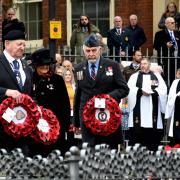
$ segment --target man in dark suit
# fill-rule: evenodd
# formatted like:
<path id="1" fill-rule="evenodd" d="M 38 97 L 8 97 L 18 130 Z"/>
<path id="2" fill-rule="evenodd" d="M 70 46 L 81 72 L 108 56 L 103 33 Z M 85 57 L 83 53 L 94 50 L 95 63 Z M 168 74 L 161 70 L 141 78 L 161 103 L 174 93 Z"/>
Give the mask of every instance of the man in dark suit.
<path id="1" fill-rule="evenodd" d="M 32 78 L 31 73 L 32 75 L 30 68 L 25 66 L 22 62 L 21 59 L 23 56 L 25 48 L 25 33 L 19 30 L 12 30 L 7 33 L 4 37 L 5 41 L 5 49 L 1 55 L 0 56 L 0 104 L 5 98 L 10 97 L 11 97 L 15 99 L 17 103 L 21 101 L 22 92 L 23 93 L 31 95 L 32 85 Z M 22 147 L 23 145 L 23 141 L 25 140 L 15 140 L 11 137 L 5 134 L 5 133 L 1 124 L 0 127 L 0 148 L 6 148 L 10 150 L 16 147 Z"/>
<path id="2" fill-rule="evenodd" d="M 84 43 L 83 48 L 86 59 L 75 67 L 75 74 L 77 81 L 77 85 L 75 94 L 74 113 L 74 119 L 75 117 L 74 124 L 76 128 L 81 127 L 82 135 L 82 141 L 87 142 L 92 146 L 97 145 L 95 144 L 105 143 L 109 144 L 111 148 L 116 148 L 122 141 L 121 130 L 120 126 L 115 132 L 110 135 L 103 137 L 104 136 L 95 135 L 88 129 L 86 128 L 84 124 L 82 115 L 84 106 L 85 106 L 86 102 L 90 100 L 94 96 L 100 94 L 107 94 L 112 97 L 119 103 L 121 99 L 127 96 L 129 89 L 121 73 L 120 68 L 118 63 L 108 59 L 101 57 L 101 47 L 97 37 L 94 33 L 88 37 Z M 94 68 L 92 72 L 92 67 Z"/>
<path id="3" fill-rule="evenodd" d="M 126 47 L 127 49 L 130 43 L 129 40 L 129 36 L 124 30 L 122 27 L 122 22 L 123 24 L 122 18 L 120 16 L 116 16 L 115 18 L 114 16 L 114 28 L 108 31 L 107 38 L 107 44 L 110 51 L 110 56 L 118 56 L 114 59 L 118 62 L 120 62 L 120 56 L 124 57 L 126 52 Z"/>
<path id="4" fill-rule="evenodd" d="M 159 58 L 158 61 L 159 64 L 161 64 L 160 59 L 161 56 L 162 58 L 162 63 L 164 71 L 165 79 L 167 82 L 169 86 L 174 79 L 175 79 L 175 75 L 176 69 L 180 67 L 180 64 L 178 59 L 177 58 L 180 54 L 180 35 L 179 31 L 175 31 L 175 22 L 174 18 L 170 17 L 168 17 L 167 19 L 166 17 L 165 24 L 166 28 L 163 30 L 156 32 L 154 40 L 154 44 L 153 46 L 156 51 L 157 49 L 157 54 Z M 168 72 L 168 65 L 170 70 L 168 74 Z M 176 64 L 175 62 L 177 62 L 177 67 L 176 67 L 175 63 Z"/>

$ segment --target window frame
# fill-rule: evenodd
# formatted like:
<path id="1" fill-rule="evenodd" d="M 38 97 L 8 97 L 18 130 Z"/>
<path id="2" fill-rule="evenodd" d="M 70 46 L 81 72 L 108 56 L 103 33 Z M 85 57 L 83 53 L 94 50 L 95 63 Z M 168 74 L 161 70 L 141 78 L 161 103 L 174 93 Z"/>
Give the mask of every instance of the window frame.
<path id="1" fill-rule="evenodd" d="M 31 40 L 27 40 L 26 43 L 26 51 L 28 52 L 32 51 L 31 52 L 36 49 L 40 47 L 43 47 L 43 36 L 42 39 Z M 20 18 L 20 13 L 19 4 L 21 4 L 25 2 L 28 3 L 35 3 L 42 2 L 43 4 L 43 0 L 14 0 L 14 4 L 16 11 L 17 18 Z M 43 19 L 42 20 L 43 22 Z"/>
<path id="2" fill-rule="evenodd" d="M 67 44 L 69 47 L 70 43 L 70 39 L 72 34 L 72 13 L 71 9 L 72 7 L 71 0 L 66 0 L 67 4 L 66 9 L 67 25 Z M 115 0 L 108 0 L 110 1 L 109 4 L 110 2 L 109 13 L 109 29 L 113 27 L 113 20 L 115 13 Z M 107 43 L 105 42 L 107 42 L 107 38 L 104 38 L 103 36 L 103 42 Z"/>

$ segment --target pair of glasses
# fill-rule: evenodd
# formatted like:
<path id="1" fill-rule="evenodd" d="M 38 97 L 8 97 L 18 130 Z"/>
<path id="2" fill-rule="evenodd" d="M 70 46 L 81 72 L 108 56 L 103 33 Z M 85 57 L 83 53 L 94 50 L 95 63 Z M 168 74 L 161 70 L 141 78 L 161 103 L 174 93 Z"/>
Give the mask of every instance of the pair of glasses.
<path id="1" fill-rule="evenodd" d="M 80 19 L 83 20 L 89 20 L 87 19 Z"/>

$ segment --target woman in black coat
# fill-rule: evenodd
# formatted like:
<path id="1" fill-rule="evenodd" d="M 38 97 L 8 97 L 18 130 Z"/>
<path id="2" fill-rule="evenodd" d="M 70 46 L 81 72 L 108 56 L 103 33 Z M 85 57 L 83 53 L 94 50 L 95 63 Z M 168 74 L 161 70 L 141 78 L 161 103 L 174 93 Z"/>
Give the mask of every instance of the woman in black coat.
<path id="1" fill-rule="evenodd" d="M 46 156 L 54 149 L 60 149 L 62 154 L 64 154 L 67 150 L 66 140 L 66 135 L 65 135 L 69 128 L 70 122 L 70 104 L 68 95 L 66 87 L 63 79 L 61 76 L 57 75 L 51 70 L 50 65 L 56 62 L 50 57 L 50 53 L 49 49 L 48 49 L 43 48 L 36 51 L 32 54 L 32 61 L 35 70 L 33 76 L 33 86 L 34 98 L 39 106 L 43 106 L 45 108 L 52 110 L 57 117 L 60 123 L 60 134 L 58 139 L 56 143 L 51 145 L 45 145 L 38 143 L 33 142 L 33 146 L 32 155 L 36 154 L 40 154 L 44 156 Z"/>

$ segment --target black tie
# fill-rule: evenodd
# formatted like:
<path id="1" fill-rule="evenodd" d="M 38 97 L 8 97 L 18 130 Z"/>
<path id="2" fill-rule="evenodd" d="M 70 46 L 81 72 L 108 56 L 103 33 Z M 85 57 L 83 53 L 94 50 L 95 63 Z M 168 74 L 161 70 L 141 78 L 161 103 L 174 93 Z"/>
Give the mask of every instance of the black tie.
<path id="1" fill-rule="evenodd" d="M 20 66 L 18 61 L 16 60 L 13 61 L 14 70 L 13 68 L 14 72 L 14 73 L 16 77 L 18 84 L 21 90 L 22 90 L 23 85 L 22 80 L 19 69 L 20 69 Z"/>
<path id="2" fill-rule="evenodd" d="M 120 33 L 120 29 L 117 29 L 117 30 L 118 35 L 122 34 Z"/>
<path id="3" fill-rule="evenodd" d="M 96 67 L 93 63 L 91 66 L 91 77 L 94 81 L 96 77 L 95 68 Z"/>

